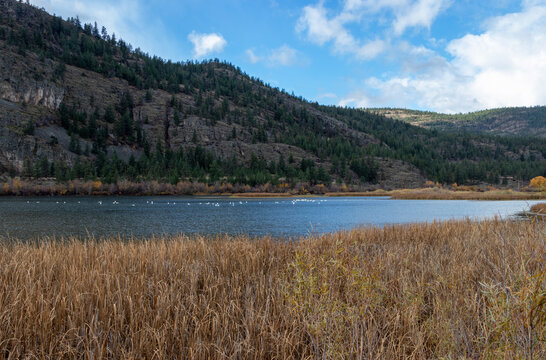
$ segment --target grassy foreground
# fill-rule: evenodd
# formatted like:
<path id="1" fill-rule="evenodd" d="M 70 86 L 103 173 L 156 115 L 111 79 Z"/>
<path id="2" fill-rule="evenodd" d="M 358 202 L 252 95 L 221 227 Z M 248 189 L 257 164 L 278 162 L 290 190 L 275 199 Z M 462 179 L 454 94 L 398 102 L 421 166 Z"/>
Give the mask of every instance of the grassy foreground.
<path id="1" fill-rule="evenodd" d="M 453 359 L 546 358 L 546 226 L 545 222 L 452 221 L 441 223 L 387 226 L 383 229 L 371 228 L 307 238 L 297 242 L 281 242 L 266 238 L 253 240 L 241 237 L 151 239 L 144 241 L 65 242 L 45 241 L 38 244 L 0 245 L 0 357 L 11 359 L 26 358 L 210 358 L 295 359 L 308 358 L 421 359 L 436 358 Z"/>

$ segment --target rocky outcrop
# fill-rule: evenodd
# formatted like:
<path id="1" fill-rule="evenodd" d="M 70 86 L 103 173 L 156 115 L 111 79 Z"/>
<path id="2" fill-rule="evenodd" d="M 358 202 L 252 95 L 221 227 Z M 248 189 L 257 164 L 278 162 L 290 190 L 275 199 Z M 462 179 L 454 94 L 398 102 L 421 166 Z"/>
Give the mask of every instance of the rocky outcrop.
<path id="1" fill-rule="evenodd" d="M 23 171 L 25 160 L 35 161 L 43 157 L 47 158 L 49 162 L 60 161 L 71 166 L 76 158 L 76 155 L 66 151 L 61 145 L 51 145 L 38 137 L 30 136 L 22 136 L 14 132 L 7 128 L 0 128 L 0 155 L 0 170 L 6 171 L 12 169 L 19 173 Z"/>
<path id="2" fill-rule="evenodd" d="M 15 103 L 24 103 L 32 105 L 40 105 L 52 110 L 58 109 L 64 98 L 65 90 L 53 84 L 46 82 L 36 82 L 32 83 L 31 81 L 21 83 L 17 83 L 10 81 L 2 81 L 0 84 L 0 99 L 6 100 Z"/>

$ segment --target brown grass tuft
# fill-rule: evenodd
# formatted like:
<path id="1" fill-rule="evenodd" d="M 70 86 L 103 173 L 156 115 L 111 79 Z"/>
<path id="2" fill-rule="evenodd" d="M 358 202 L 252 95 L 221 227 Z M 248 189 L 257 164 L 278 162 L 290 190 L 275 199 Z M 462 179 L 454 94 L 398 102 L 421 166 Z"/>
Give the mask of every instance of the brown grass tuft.
<path id="1" fill-rule="evenodd" d="M 228 358 L 276 359 L 326 358 L 407 359 L 450 358 L 454 359 L 545 358 L 546 250 L 545 246 L 546 228 L 544 222 L 452 221 L 443 223 L 385 226 L 311 237 L 295 242 L 282 242 L 267 238 L 253 240 L 241 237 L 151 239 L 142 241 L 60 242 L 47 239 L 36 244 L 3 244 L 0 250 L 0 358 Z"/>
<path id="2" fill-rule="evenodd" d="M 532 206 L 531 206 L 530 210 L 532 213 L 541 214 L 546 214 L 546 203 L 540 203 Z"/>

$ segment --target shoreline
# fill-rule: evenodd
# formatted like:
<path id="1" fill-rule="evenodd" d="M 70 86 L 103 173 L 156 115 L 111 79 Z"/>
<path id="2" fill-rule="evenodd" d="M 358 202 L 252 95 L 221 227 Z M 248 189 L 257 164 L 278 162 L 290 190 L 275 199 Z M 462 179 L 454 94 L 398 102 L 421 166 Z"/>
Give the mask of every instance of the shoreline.
<path id="1" fill-rule="evenodd" d="M 353 192 L 326 192 L 321 194 L 301 193 L 263 192 L 238 192 L 230 193 L 224 192 L 220 193 L 208 192 L 183 193 L 169 192 L 145 192 L 141 193 L 127 192 L 121 192 L 111 193 L 99 191 L 97 192 L 59 192 L 45 193 L 40 191 L 21 194 L 11 193 L 0 193 L 0 198 L 11 197 L 18 197 L 22 198 L 33 197 L 116 197 L 124 196 L 131 197 L 157 196 L 162 197 L 172 196 L 179 197 L 214 197 L 237 198 L 288 198 L 307 197 L 311 198 L 332 197 L 387 197 L 393 200 L 470 200 L 499 201 L 522 200 L 546 200 L 546 192 L 515 192 L 504 190 L 487 191 L 483 192 L 442 190 L 443 191 L 429 191 L 429 189 L 398 189 L 387 191 Z"/>
<path id="2" fill-rule="evenodd" d="M 274 185 L 270 183 L 253 186 L 217 182 L 213 184 L 185 181 L 174 184 L 153 181 L 133 182 L 124 180 L 113 183 L 103 183 L 97 180 L 71 180 L 65 183 L 58 183 L 53 179 L 45 178 L 41 180 L 33 181 L 17 178 L 0 180 L 0 198 L 4 196 L 30 196 L 34 197 L 49 196 L 91 196 L 95 197 L 122 196 L 216 196 L 238 198 L 274 198 L 307 197 L 388 197 L 392 199 L 419 200 L 546 200 L 546 191 L 540 192 L 525 186 L 520 192 L 509 188 L 496 188 L 492 186 L 459 186 L 455 184 L 450 186 L 441 185 L 416 188 L 380 189 L 376 187 L 364 188 L 353 185 L 337 184 L 324 185 L 320 184 L 312 185 L 305 183 L 290 184 L 286 183 Z"/>

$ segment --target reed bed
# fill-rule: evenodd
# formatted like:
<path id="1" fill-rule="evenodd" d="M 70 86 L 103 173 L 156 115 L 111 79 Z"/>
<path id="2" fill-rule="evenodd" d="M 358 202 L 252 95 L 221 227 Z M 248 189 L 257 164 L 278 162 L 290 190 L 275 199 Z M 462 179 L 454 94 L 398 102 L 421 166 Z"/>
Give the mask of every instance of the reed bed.
<path id="1" fill-rule="evenodd" d="M 546 203 L 539 203 L 532 206 L 531 205 L 530 212 L 533 213 L 539 214 L 543 215 L 546 215 Z"/>
<path id="2" fill-rule="evenodd" d="M 392 191 L 378 190 L 372 190 L 374 191 L 348 192 L 329 192 L 324 194 L 324 196 L 331 197 L 342 197 L 353 196 L 364 197 L 385 196 L 390 196 L 392 193 Z"/>
<path id="3" fill-rule="evenodd" d="M 429 189 L 421 189 L 395 190 L 390 193 L 391 198 L 396 199 L 419 200 L 541 200 L 546 199 L 546 192 L 521 192 L 509 190 L 494 190 L 479 192 L 481 191 L 454 191 L 443 189 L 431 188 Z"/>
<path id="4" fill-rule="evenodd" d="M 546 359 L 546 243 L 546 224 L 540 221 L 512 222 L 493 220 L 481 222 L 459 221 L 366 228 L 290 241 L 281 241 L 268 238 L 251 239 L 244 237 L 189 238 L 182 236 L 169 239 L 81 241 L 58 241 L 46 239 L 32 243 L 3 243 L 0 251 L 0 358 L 67 358 L 97 359 L 101 358 L 290 359 L 515 359 Z"/>

